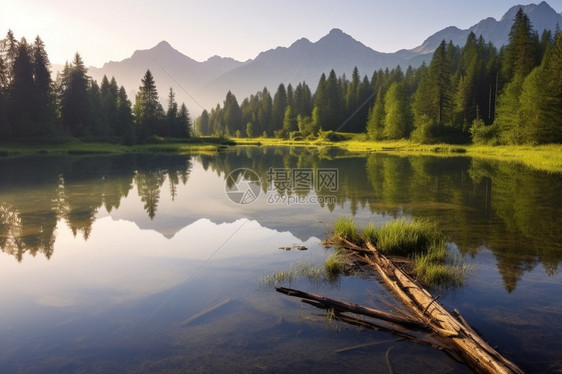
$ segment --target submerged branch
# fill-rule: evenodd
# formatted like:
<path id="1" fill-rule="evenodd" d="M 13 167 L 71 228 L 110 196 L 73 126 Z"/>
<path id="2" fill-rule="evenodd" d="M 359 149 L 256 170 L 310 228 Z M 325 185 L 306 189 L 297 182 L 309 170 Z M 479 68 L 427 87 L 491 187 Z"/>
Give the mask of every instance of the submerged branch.
<path id="1" fill-rule="evenodd" d="M 350 303 L 313 294 L 285 287 L 279 287 L 275 289 L 279 292 L 287 295 L 315 301 L 328 308 L 334 308 L 343 311 L 350 312 L 382 320 L 393 323 L 413 329 L 427 331 L 427 327 L 422 324 L 421 322 L 411 318 L 397 316 L 375 309 L 362 306 L 354 303 Z"/>
<path id="2" fill-rule="evenodd" d="M 204 310 L 192 316 L 181 323 L 182 327 L 190 324 L 204 316 L 218 309 L 231 302 L 233 300 L 230 298 L 228 298 L 219 303 Z"/>
<path id="3" fill-rule="evenodd" d="M 378 310 L 297 290 L 281 287 L 276 291 L 292 296 L 314 301 L 313 305 L 320 305 L 326 308 L 333 308 L 340 312 L 349 312 L 366 316 L 388 322 L 399 327 L 390 332 L 410 340 L 412 335 L 399 330 L 404 328 L 436 334 L 440 349 L 460 354 L 473 369 L 480 372 L 509 374 L 514 373 L 524 373 L 519 367 L 504 357 L 486 342 L 471 328 L 463 317 L 456 310 L 456 318 L 437 302 L 438 297 L 434 297 L 426 290 L 383 254 L 368 240 L 364 243 L 366 248 L 360 246 L 345 238 L 339 237 L 339 241 L 355 252 L 357 256 L 372 266 L 381 277 L 385 284 L 410 311 L 403 316 L 392 315 Z M 340 316 L 340 320 L 352 323 L 365 324 L 349 316 Z"/>

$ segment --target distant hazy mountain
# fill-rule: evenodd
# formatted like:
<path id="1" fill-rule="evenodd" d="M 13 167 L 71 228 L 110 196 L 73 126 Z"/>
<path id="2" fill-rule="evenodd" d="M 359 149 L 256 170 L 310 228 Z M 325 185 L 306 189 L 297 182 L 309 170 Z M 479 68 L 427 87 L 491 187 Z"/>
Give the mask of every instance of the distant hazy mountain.
<path id="1" fill-rule="evenodd" d="M 294 85 L 305 80 L 313 91 L 322 73 L 328 73 L 332 68 L 339 74 L 346 73 L 349 77 L 356 65 L 362 75 L 366 74 L 370 77 L 375 69 L 401 65 L 407 67 L 411 62 L 410 56 L 404 58 L 394 53 L 384 53 L 378 52 L 366 46 L 338 29 L 333 29 L 325 36 L 314 43 L 305 38 L 299 39 L 289 47 L 280 47 L 260 53 L 255 59 L 242 66 L 227 72 L 209 83 L 204 89 L 212 95 L 225 94 L 229 89 L 238 97 L 243 98 L 267 86 L 273 93 L 281 82 Z"/>
<path id="2" fill-rule="evenodd" d="M 498 21 L 493 18 L 485 19 L 465 30 L 450 26 L 430 36 L 419 46 L 410 50 L 400 50 L 394 53 L 383 53 L 375 51 L 338 29 L 334 29 L 315 43 L 303 37 L 288 47 L 279 47 L 260 53 L 255 59 L 242 62 L 232 59 L 215 56 L 204 62 L 198 62 L 181 53 L 164 41 L 149 50 L 135 51 L 131 57 L 122 61 L 106 63 L 102 68 L 89 68 L 89 74 L 100 82 L 103 75 L 114 76 L 119 84 L 125 86 L 132 101 L 146 69 L 150 69 L 154 76 L 163 104 L 170 86 L 176 91 L 178 101 L 185 102 L 192 114 L 197 115 L 202 111 L 201 107 L 209 109 L 222 102 L 227 91 L 232 91 L 240 101 L 266 86 L 273 93 L 281 82 L 295 85 L 304 80 L 314 90 L 321 74 L 334 69 L 338 75 L 345 73 L 349 76 L 356 65 L 361 75 L 371 76 L 375 70 L 400 66 L 404 69 L 409 65 L 417 67 L 423 62 L 429 62 L 433 53 L 442 40 L 452 40 L 455 44 L 463 46 L 470 31 L 483 36 L 485 40 L 493 42 L 498 48 L 508 42 L 509 32 L 517 10 L 521 7 L 529 17 L 534 27 L 540 33 L 545 29 L 555 30 L 557 24 L 562 25 L 562 14 L 558 14 L 545 2 L 537 4 L 514 6 Z"/>
<path id="3" fill-rule="evenodd" d="M 424 41 L 421 46 L 415 48 L 409 51 L 415 53 L 426 53 L 435 51 L 443 39 L 448 41 L 451 40 L 458 45 L 464 45 L 469 32 L 473 32 L 478 36 L 482 35 L 487 42 L 491 42 L 498 48 L 508 43 L 509 39 L 509 34 L 513 21 L 518 10 L 520 7 L 527 14 L 534 27 L 540 34 L 544 30 L 555 30 L 557 23 L 562 27 L 562 14 L 559 14 L 544 1 L 539 4 L 519 5 L 510 8 L 499 21 L 492 18 L 487 18 L 479 22 L 468 29 L 464 30 L 459 29 L 453 26 L 448 27 L 434 34 Z"/>
<path id="4" fill-rule="evenodd" d="M 244 65 L 244 63 L 233 59 L 214 56 L 203 62 L 199 62 L 181 53 L 175 49 L 166 41 L 162 41 L 154 47 L 148 50 L 136 50 L 131 57 L 118 62 L 108 62 L 101 68 L 90 67 L 87 73 L 100 82 L 104 74 L 110 78 L 114 76 L 119 84 L 126 87 L 130 99 L 134 102 L 134 96 L 141 84 L 141 80 L 147 69 L 151 70 L 158 88 L 161 101 L 165 103 L 169 87 L 173 87 L 179 102 L 185 102 L 188 107 L 200 111 L 196 103 L 189 97 L 188 92 L 195 98 L 200 94 L 201 89 L 205 84 L 228 71 Z"/>

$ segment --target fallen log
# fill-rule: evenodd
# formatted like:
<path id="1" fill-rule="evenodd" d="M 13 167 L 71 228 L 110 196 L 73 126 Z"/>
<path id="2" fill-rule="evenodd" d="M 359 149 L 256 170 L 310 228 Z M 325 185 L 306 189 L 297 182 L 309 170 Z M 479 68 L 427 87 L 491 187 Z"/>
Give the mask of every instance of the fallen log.
<path id="1" fill-rule="evenodd" d="M 463 319 L 455 319 L 445 308 L 441 306 L 431 294 L 396 266 L 374 247 L 371 243 L 367 241 L 366 246 L 371 253 L 367 255 L 363 254 L 364 258 L 372 264 L 388 287 L 393 291 L 402 302 L 432 329 L 437 333 L 450 338 L 466 358 L 469 364 L 477 370 L 492 373 L 523 373 L 523 371 L 512 362 L 504 357 L 481 338 Z"/>

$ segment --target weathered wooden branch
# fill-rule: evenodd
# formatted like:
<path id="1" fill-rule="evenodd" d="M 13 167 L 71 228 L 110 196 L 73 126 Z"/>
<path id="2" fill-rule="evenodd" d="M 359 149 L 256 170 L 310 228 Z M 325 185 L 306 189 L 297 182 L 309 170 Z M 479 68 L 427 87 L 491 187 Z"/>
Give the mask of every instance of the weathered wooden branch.
<path id="1" fill-rule="evenodd" d="M 374 329 L 373 330 L 386 332 L 397 336 L 403 340 L 407 340 L 419 344 L 427 345 L 443 351 L 448 354 L 457 361 L 461 361 L 456 352 L 454 346 L 437 334 L 430 330 L 420 331 L 421 334 L 413 334 L 416 330 L 393 323 L 382 324 L 376 323 L 377 319 L 372 317 L 375 321 L 368 321 L 363 319 L 359 319 L 343 313 L 348 313 L 359 314 L 349 310 L 343 310 L 341 305 L 347 305 L 348 303 L 337 300 L 341 303 L 339 308 L 335 308 L 332 304 L 325 302 L 321 303 L 315 300 L 319 295 L 310 294 L 302 291 L 285 288 L 280 288 L 279 292 L 286 294 L 290 296 L 300 297 L 302 302 L 324 310 L 331 309 L 335 310 L 335 318 L 339 321 L 364 328 Z M 295 291 L 290 293 L 285 292 L 288 290 Z M 311 297 L 307 296 L 314 295 Z"/>
<path id="2" fill-rule="evenodd" d="M 371 243 L 367 242 L 366 246 L 373 253 L 372 258 L 376 268 L 390 288 L 394 290 L 400 299 L 404 302 L 423 320 L 435 331 L 449 336 L 455 344 L 465 355 L 472 366 L 490 373 L 524 373 L 521 369 L 500 354 L 487 343 L 466 323 L 455 318 L 424 289 L 378 251 Z"/>
<path id="3" fill-rule="evenodd" d="M 402 321 L 410 321 L 409 326 L 414 326 L 421 330 L 429 330 L 437 334 L 447 341 L 443 346 L 450 347 L 462 354 L 468 364 L 477 371 L 491 373 L 511 374 L 523 372 L 518 366 L 504 357 L 480 337 L 469 325 L 457 310 L 457 319 L 437 302 L 438 297 L 434 297 L 426 290 L 368 242 L 365 249 L 340 237 L 339 241 L 352 250 L 375 269 L 389 289 L 391 289 L 400 301 L 412 312 L 414 317 L 400 317 Z M 357 311 L 363 310 L 361 306 L 338 301 L 333 307 L 359 314 L 364 314 Z M 317 302 L 324 304 L 333 300 L 314 294 Z M 292 291 L 283 293 L 301 297 L 305 293 Z M 379 313 L 375 313 L 369 316 L 378 318 Z M 403 326 L 402 322 L 392 322 Z"/>
<path id="4" fill-rule="evenodd" d="M 378 310 L 362 306 L 354 303 L 350 303 L 318 295 L 284 287 L 278 287 L 275 289 L 279 292 L 287 295 L 315 301 L 329 308 L 333 308 L 378 319 L 393 323 L 413 329 L 428 331 L 427 327 L 418 321 L 413 319 L 394 315 Z"/>

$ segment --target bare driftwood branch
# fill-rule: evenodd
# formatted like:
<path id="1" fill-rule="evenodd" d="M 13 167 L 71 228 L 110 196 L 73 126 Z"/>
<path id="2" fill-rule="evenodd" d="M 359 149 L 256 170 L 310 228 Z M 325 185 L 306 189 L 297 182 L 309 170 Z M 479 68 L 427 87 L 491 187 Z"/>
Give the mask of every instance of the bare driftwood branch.
<path id="1" fill-rule="evenodd" d="M 374 316 L 379 313 L 358 313 L 358 309 L 353 307 L 355 304 L 348 303 L 340 300 L 326 298 L 316 295 L 297 290 L 281 287 L 276 291 L 292 296 L 299 297 L 305 303 L 321 309 L 333 309 L 335 312 L 335 319 L 352 325 L 390 333 L 397 336 L 403 340 L 407 340 L 419 344 L 427 345 L 446 352 L 456 360 L 460 361 L 455 352 L 455 347 L 438 335 L 423 326 L 419 329 L 421 334 L 414 335 L 411 326 L 403 326 L 395 321 L 390 323 L 382 324 L 375 322 L 380 319 Z M 368 321 L 363 319 L 359 319 L 343 313 L 352 313 L 373 318 L 375 321 Z M 319 297 L 325 300 L 321 302 L 317 301 Z M 347 306 L 352 306 L 351 310 L 348 310 Z M 337 309 L 333 305 L 338 305 Z M 377 310 L 376 312 L 385 313 Z M 365 308 L 371 310 L 373 308 Z"/>
<path id="2" fill-rule="evenodd" d="M 219 303 L 204 310 L 197 314 L 192 316 L 181 323 L 182 327 L 190 324 L 202 317 L 215 310 L 216 310 L 232 301 L 232 299 L 228 298 L 230 299 L 226 299 Z"/>
<path id="3" fill-rule="evenodd" d="M 287 295 L 315 301 L 327 307 L 334 308 L 339 310 L 367 316 L 393 323 L 410 328 L 427 331 L 427 327 L 418 321 L 410 318 L 390 314 L 379 310 L 358 305 L 359 304 L 351 303 L 329 298 L 314 294 L 301 291 L 294 289 L 282 287 L 279 287 L 275 289 L 279 292 Z"/>

